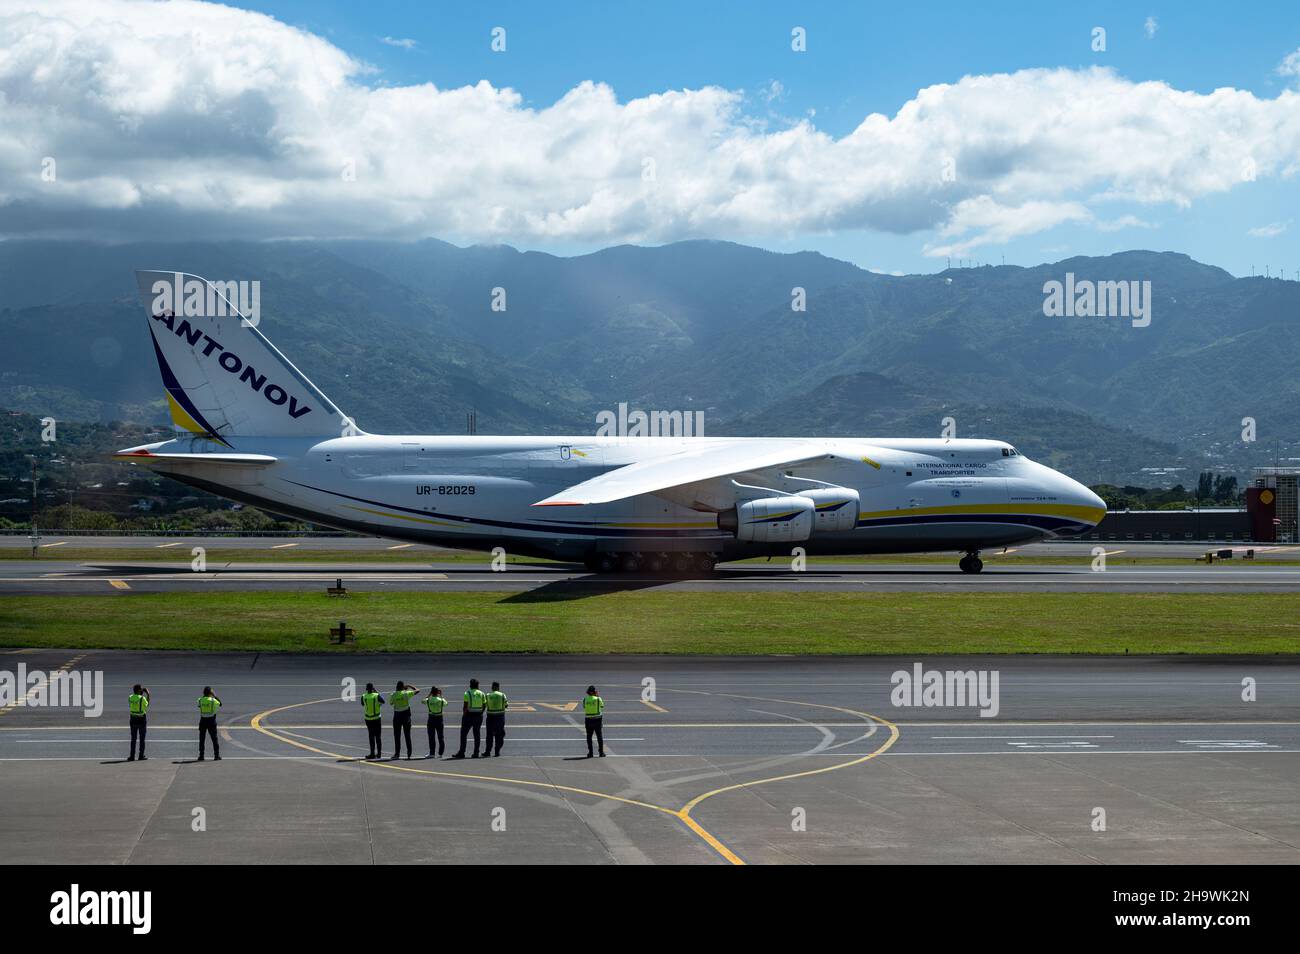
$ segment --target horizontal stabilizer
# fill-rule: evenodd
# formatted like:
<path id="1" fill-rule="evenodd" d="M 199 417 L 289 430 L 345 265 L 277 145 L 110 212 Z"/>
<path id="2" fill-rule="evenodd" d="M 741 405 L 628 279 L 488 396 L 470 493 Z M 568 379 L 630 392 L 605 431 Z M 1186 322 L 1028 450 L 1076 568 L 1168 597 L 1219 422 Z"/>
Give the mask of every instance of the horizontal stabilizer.
<path id="1" fill-rule="evenodd" d="M 703 481 L 777 467 L 792 466 L 835 456 L 827 452 L 825 442 L 799 439 L 755 440 L 741 445 L 729 442 L 712 444 L 626 465 L 568 488 L 531 506 L 573 506 L 606 503 Z"/>
<path id="2" fill-rule="evenodd" d="M 142 449 L 132 449 L 113 454 L 116 460 L 150 463 L 157 462 L 176 462 L 233 465 L 265 465 L 274 463 L 279 459 L 274 456 L 259 454 L 213 453 L 157 453 Z"/>

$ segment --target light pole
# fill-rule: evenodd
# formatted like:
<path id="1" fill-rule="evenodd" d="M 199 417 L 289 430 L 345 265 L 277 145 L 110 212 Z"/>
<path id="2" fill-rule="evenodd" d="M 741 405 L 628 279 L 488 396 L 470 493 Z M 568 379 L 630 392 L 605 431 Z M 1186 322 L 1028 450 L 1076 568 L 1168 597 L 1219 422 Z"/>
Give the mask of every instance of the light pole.
<path id="1" fill-rule="evenodd" d="M 35 455 L 30 455 L 31 469 L 31 505 L 30 528 L 30 538 L 33 558 L 37 558 L 40 537 L 37 525 L 37 459 Z"/>

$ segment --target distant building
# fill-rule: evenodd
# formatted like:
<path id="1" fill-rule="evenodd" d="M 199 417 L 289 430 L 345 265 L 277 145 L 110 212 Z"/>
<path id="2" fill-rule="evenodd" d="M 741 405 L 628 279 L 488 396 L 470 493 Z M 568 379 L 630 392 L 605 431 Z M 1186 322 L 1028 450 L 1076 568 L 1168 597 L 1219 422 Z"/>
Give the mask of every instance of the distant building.
<path id="1" fill-rule="evenodd" d="M 1300 542 L 1300 533 L 1297 526 L 1297 491 L 1300 480 L 1300 467 L 1264 467 L 1255 469 L 1251 486 L 1247 488 L 1247 507 L 1251 520 L 1253 533 L 1260 542 L 1293 543 Z"/>
<path id="2" fill-rule="evenodd" d="M 1119 541 L 1237 541 L 1254 542 L 1260 539 L 1254 535 L 1250 514 L 1244 510 L 1220 508 L 1193 510 L 1152 510 L 1110 511 L 1094 530 L 1081 536 L 1086 540 Z"/>

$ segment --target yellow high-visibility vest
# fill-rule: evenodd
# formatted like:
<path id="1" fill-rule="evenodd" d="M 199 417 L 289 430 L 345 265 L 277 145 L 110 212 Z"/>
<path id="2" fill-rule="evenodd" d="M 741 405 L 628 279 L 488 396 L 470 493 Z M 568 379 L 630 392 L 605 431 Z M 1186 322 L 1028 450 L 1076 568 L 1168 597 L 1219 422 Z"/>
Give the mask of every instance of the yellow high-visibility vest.
<path id="1" fill-rule="evenodd" d="M 486 697 L 486 703 L 488 711 L 494 714 L 503 713 L 508 706 L 508 700 L 505 694 L 497 690 L 488 693 Z"/>
<path id="2" fill-rule="evenodd" d="M 142 694 L 138 694 L 132 693 L 129 697 L 129 702 L 130 714 L 133 716 L 142 716 L 147 714 L 149 706 L 149 701 L 147 697 Z"/>
<path id="3" fill-rule="evenodd" d="M 415 690 L 396 690 L 390 694 L 389 699 L 390 703 L 395 711 L 406 711 L 409 707 L 409 701 L 415 694 Z"/>
<path id="4" fill-rule="evenodd" d="M 362 698 L 366 720 L 379 719 L 382 702 L 381 695 L 377 692 L 368 692 L 363 694 Z"/>
<path id="5" fill-rule="evenodd" d="M 602 716 L 604 706 L 603 699 L 597 695 L 585 695 L 583 701 L 584 713 L 588 718 Z"/>
<path id="6" fill-rule="evenodd" d="M 198 701 L 198 706 L 202 717 L 215 717 L 217 711 L 221 704 L 214 696 L 203 696 Z"/>
<path id="7" fill-rule="evenodd" d="M 447 704 L 447 700 L 440 695 L 426 697 L 425 702 L 427 708 L 430 715 L 442 715 Z"/>
<path id="8" fill-rule="evenodd" d="M 463 699 L 468 705 L 470 712 L 478 712 L 482 711 L 486 703 L 486 696 L 480 689 L 471 689 L 464 692 Z"/>

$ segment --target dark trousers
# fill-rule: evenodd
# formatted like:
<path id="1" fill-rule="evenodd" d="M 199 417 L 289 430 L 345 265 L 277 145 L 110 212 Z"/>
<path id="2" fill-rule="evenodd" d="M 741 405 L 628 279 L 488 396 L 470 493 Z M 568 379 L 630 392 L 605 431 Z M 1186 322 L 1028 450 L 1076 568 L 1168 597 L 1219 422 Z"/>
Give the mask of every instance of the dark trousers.
<path id="1" fill-rule="evenodd" d="M 589 717 L 585 719 L 586 736 L 588 755 L 592 755 L 592 739 L 594 734 L 599 745 L 599 750 L 603 755 L 603 734 L 602 717 Z"/>
<path id="2" fill-rule="evenodd" d="M 467 737 L 472 729 L 474 739 L 474 755 L 478 757 L 480 745 L 480 734 L 483 721 L 482 711 L 463 714 L 460 729 L 460 745 L 457 755 L 464 756 L 466 751 Z"/>
<path id="3" fill-rule="evenodd" d="M 430 755 L 436 755 L 441 756 L 445 751 L 444 726 L 444 717 L 440 715 L 429 715 L 427 723 L 428 740 Z"/>
<path id="4" fill-rule="evenodd" d="M 199 758 L 205 758 L 205 734 L 211 737 L 214 758 L 220 757 L 216 716 L 211 717 L 201 717 L 199 724 Z"/>
<path id="5" fill-rule="evenodd" d="M 499 713 L 488 713 L 486 717 L 486 741 L 485 754 L 491 754 L 500 755 L 505 736 L 505 712 Z"/>
<path id="6" fill-rule="evenodd" d="M 402 748 L 402 736 L 405 735 L 406 748 L 408 757 L 412 756 L 411 730 L 412 718 L 410 709 L 404 710 L 395 710 L 393 714 L 393 726 L 395 745 L 395 757 L 400 757 Z"/>
<path id="7" fill-rule="evenodd" d="M 137 739 L 139 744 L 138 753 L 141 758 L 145 758 L 145 745 L 147 730 L 147 717 L 132 715 L 129 720 L 130 736 L 130 758 L 135 758 L 137 751 Z"/>
<path id="8" fill-rule="evenodd" d="M 379 757 L 382 753 L 382 722 L 380 718 L 365 719 L 368 736 L 369 752 L 370 756 Z"/>

